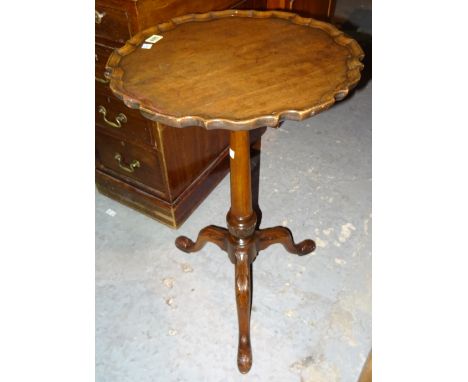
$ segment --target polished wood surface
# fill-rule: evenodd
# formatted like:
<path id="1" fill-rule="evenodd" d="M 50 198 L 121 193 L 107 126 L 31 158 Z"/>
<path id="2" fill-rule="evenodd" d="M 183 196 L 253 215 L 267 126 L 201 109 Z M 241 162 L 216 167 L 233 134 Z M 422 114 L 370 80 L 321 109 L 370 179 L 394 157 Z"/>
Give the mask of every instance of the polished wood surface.
<path id="1" fill-rule="evenodd" d="M 230 129 L 230 182 L 231 206 L 226 218 L 227 229 L 211 225 L 201 230 L 195 242 L 184 236 L 176 238 L 176 246 L 187 253 L 199 251 L 210 241 L 227 253 L 235 268 L 234 287 L 238 314 L 239 336 L 237 362 L 239 371 L 246 374 L 251 368 L 253 359 L 250 332 L 250 317 L 252 294 L 252 264 L 259 252 L 275 244 L 282 244 L 288 252 L 302 256 L 316 250 L 315 241 L 308 239 L 296 244 L 290 231 L 283 227 L 259 229 L 253 203 L 251 169 L 251 130 L 266 126 L 276 127 L 282 119 L 305 119 L 331 106 L 337 100 L 342 99 L 359 80 L 363 53 L 358 44 L 330 25 L 284 12 L 227 11 L 181 17 L 147 30 L 134 37 L 110 57 L 106 67 L 110 70 L 110 87 L 130 108 L 139 109 L 145 117 L 177 128 L 195 124 L 211 129 Z M 159 33 L 164 37 L 148 49 L 141 48 L 142 42 L 150 36 Z"/>
<path id="2" fill-rule="evenodd" d="M 334 13 L 335 7 L 335 0 L 263 0 L 266 2 L 265 7 L 268 9 L 283 9 L 292 11 L 306 17 L 312 17 L 317 18 L 323 20 L 330 20 Z"/>
<path id="3" fill-rule="evenodd" d="M 148 29 L 135 36 L 110 56 L 107 67 L 111 80 L 110 88 L 128 107 L 140 109 L 147 118 L 177 127 L 196 125 L 212 129 L 248 130 L 264 126 L 275 127 L 284 119 L 300 120 L 311 116 L 331 106 L 335 101 L 344 98 L 360 79 L 362 51 L 357 43 L 329 24 L 284 12 L 228 11 L 184 16 Z M 149 49 L 142 49 L 143 42 L 154 34 L 164 37 Z M 183 98 L 182 94 L 191 94 Z"/>
<path id="4" fill-rule="evenodd" d="M 230 143 L 231 169 L 230 173 L 231 183 L 231 213 L 240 219 L 247 219 L 253 214 L 252 206 L 251 185 L 251 181 L 249 133 L 246 131 L 241 132 L 231 132 Z"/>

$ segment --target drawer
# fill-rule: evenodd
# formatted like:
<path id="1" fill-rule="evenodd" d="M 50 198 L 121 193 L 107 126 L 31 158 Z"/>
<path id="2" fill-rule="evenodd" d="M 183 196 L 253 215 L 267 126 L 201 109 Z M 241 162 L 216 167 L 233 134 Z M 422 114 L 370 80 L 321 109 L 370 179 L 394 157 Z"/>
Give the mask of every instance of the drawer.
<path id="1" fill-rule="evenodd" d="M 129 23 L 127 12 L 125 10 L 121 9 L 112 8 L 100 5 L 96 5 L 95 10 L 95 35 L 96 37 L 123 44 L 130 38 Z"/>
<path id="2" fill-rule="evenodd" d="M 126 107 L 123 102 L 106 92 L 102 94 L 96 91 L 95 98 L 95 122 L 98 127 L 119 138 L 149 145 L 153 145 L 151 122 L 142 117 L 139 111 Z"/>
<path id="3" fill-rule="evenodd" d="M 157 191 L 157 194 L 165 194 L 165 189 L 161 166 L 158 157 L 158 152 L 150 149 L 144 149 L 123 140 L 120 140 L 98 132 L 96 134 L 96 166 L 103 171 L 110 170 L 116 176 L 130 183 L 138 186 L 142 185 Z"/>
<path id="4" fill-rule="evenodd" d="M 110 55 L 113 51 L 113 49 L 95 44 L 95 79 L 97 83 L 108 84 L 109 80 L 105 78 L 104 73 L 105 73 L 106 63 Z"/>

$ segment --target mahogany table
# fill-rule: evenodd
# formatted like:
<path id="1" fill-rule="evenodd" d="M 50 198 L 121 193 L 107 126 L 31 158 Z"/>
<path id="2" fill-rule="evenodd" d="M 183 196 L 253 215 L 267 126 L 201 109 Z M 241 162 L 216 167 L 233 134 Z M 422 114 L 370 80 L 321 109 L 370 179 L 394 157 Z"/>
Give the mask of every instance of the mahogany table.
<path id="1" fill-rule="evenodd" d="M 277 243 L 282 244 L 287 251 L 302 256 L 315 250 L 315 242 L 307 239 L 295 245 L 289 230 L 283 227 L 256 229 L 257 218 L 252 206 L 249 130 L 264 127 L 278 127 L 282 120 L 302 120 L 328 108 L 337 100 L 342 100 L 358 82 L 362 68 L 363 52 L 357 43 L 329 24 L 312 19 L 303 18 L 291 13 L 228 10 L 180 17 L 141 32 L 112 54 L 107 63 L 107 73 L 112 91 L 130 108 L 138 109 L 146 118 L 175 127 L 201 126 L 207 129 L 230 129 L 230 159 L 231 207 L 227 215 L 227 229 L 209 226 L 201 230 L 195 242 L 183 236 L 177 238 L 176 246 L 184 252 L 197 252 L 208 242 L 214 243 L 227 253 L 235 268 L 235 290 L 239 325 L 238 368 L 243 373 L 249 372 L 252 364 L 250 332 L 251 286 L 251 265 L 259 251 Z"/>

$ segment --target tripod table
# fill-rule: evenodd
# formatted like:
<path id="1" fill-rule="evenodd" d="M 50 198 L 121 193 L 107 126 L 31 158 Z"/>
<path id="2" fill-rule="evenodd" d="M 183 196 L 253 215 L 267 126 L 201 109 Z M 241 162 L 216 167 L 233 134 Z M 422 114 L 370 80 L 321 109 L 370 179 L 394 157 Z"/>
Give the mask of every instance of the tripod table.
<path id="1" fill-rule="evenodd" d="M 200 126 L 209 129 L 230 129 L 230 159 L 231 207 L 227 215 L 227 229 L 214 226 L 209 226 L 201 230 L 195 242 L 183 236 L 177 238 L 176 246 L 184 252 L 197 252 L 208 242 L 214 243 L 227 253 L 235 268 L 235 289 L 239 326 L 238 369 L 246 374 L 252 366 L 252 353 L 250 339 L 251 280 L 251 265 L 258 253 L 273 244 L 281 243 L 288 252 L 302 256 L 315 250 L 315 242 L 307 239 L 295 245 L 289 230 L 283 227 L 256 229 L 257 218 L 252 206 L 249 130 L 265 127 L 278 127 L 283 120 L 302 120 L 329 108 L 337 100 L 342 100 L 358 82 L 362 68 L 363 52 L 357 43 L 329 24 L 290 13 L 271 11 L 267 12 L 227 10 L 179 17 L 140 32 L 110 56 L 107 65 L 107 73 L 112 91 L 130 108 L 139 109 L 142 115 L 151 120 L 177 128 Z M 185 147 L 180 147 L 181 156 Z"/>

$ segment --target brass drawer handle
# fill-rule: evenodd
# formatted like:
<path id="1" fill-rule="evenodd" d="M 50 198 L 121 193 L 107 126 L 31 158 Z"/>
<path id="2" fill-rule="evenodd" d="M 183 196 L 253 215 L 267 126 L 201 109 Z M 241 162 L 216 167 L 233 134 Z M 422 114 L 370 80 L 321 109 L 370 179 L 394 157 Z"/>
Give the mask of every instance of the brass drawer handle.
<path id="1" fill-rule="evenodd" d="M 95 81 L 96 81 L 100 83 L 105 84 L 109 83 L 109 80 L 108 79 L 100 78 L 95 76 Z"/>
<path id="2" fill-rule="evenodd" d="M 120 168 L 125 171 L 131 173 L 135 172 L 135 168 L 139 168 L 140 166 L 140 162 L 137 160 L 133 160 L 128 166 L 124 164 L 122 164 L 122 157 L 120 153 L 116 153 L 114 157 L 115 159 L 118 163 Z"/>
<path id="3" fill-rule="evenodd" d="M 107 112 L 106 108 L 104 106 L 100 105 L 99 104 L 98 111 L 99 113 L 103 115 L 103 119 L 105 123 L 114 128 L 121 128 L 122 124 L 123 123 L 127 123 L 127 118 L 125 114 L 121 113 L 118 114 L 115 119 L 115 122 L 110 121 L 106 118 Z"/>
<path id="4" fill-rule="evenodd" d="M 96 10 L 95 11 L 95 22 L 96 24 L 100 24 L 101 23 L 103 18 L 106 14 L 107 13 L 103 12 L 101 13 Z"/>

